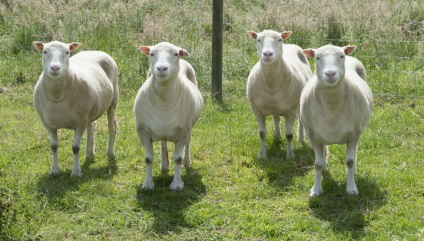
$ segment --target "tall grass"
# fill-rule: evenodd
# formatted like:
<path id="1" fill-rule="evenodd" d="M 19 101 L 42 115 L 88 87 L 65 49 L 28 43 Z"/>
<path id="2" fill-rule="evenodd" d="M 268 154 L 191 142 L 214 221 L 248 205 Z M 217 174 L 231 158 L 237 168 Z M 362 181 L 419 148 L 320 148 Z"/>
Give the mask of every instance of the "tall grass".
<path id="1" fill-rule="evenodd" d="M 392 1 L 322 1 L 290 0 L 286 1 L 230 0 L 224 2 L 224 104 L 215 106 L 210 99 L 212 1 L 167 0 L 161 1 L 117 0 L 72 0 L 48 1 L 0 0 L 0 240 L 292 240 L 421 240 L 423 235 L 424 121 L 424 5 L 419 1 L 410 0 Z M 294 142 L 295 160 L 285 160 L 285 144 L 275 141 L 270 134 L 267 143 L 268 160 L 258 160 L 259 141 L 257 126 L 245 96 L 245 82 L 250 69 L 257 60 L 255 46 L 245 31 L 262 29 L 290 30 L 294 33 L 286 42 L 314 48 L 330 43 L 339 45 L 354 44 L 359 46 L 354 55 L 364 63 L 375 100 L 371 121 L 360 140 L 357 182 L 360 194 L 355 197 L 345 195 L 346 175 L 343 163 L 345 146 L 330 146 L 329 171 L 323 178 L 324 196 L 308 199 L 309 188 L 313 185 L 313 151 L 309 146 Z M 118 107 L 118 136 L 116 145 L 117 161 L 109 163 L 105 156 L 107 139 L 107 124 L 104 117 L 98 121 L 96 135 L 96 160 L 82 161 L 83 178 L 70 178 L 72 132 L 65 130 L 59 132 L 59 162 L 62 172 L 57 176 L 48 175 L 51 159 L 47 135 L 32 105 L 32 92 L 41 70 L 41 56 L 32 46 L 32 40 L 50 41 L 54 39 L 66 42 L 77 41 L 82 43 L 81 50 L 96 49 L 106 51 L 116 59 L 120 70 L 120 101 Z M 155 191 L 141 190 L 144 173 L 143 151 L 135 134 L 132 110 L 134 98 L 147 73 L 148 59 L 137 50 L 138 45 L 150 45 L 161 41 L 168 41 L 187 49 L 191 54 L 189 60 L 196 70 L 200 88 L 205 98 L 205 107 L 193 133 L 192 146 L 193 169 L 182 172 L 186 190 L 171 193 L 172 172 L 162 174 L 156 164 L 154 170 Z M 157 144 L 155 163 L 159 162 Z M 268 121 L 268 130 L 272 130 L 272 122 Z"/>

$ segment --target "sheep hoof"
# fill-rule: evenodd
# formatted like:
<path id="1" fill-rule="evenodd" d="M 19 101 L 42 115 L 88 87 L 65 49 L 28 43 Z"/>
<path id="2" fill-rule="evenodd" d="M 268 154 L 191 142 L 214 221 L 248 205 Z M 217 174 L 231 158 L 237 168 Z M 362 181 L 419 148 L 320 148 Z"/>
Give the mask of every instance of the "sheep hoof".
<path id="1" fill-rule="evenodd" d="M 358 195 L 359 193 L 357 189 L 356 185 L 355 185 L 351 187 L 347 187 L 346 189 L 346 193 L 349 195 Z"/>
<path id="2" fill-rule="evenodd" d="M 91 153 L 87 152 L 86 155 L 86 159 L 94 159 L 94 154 L 92 151 Z"/>
<path id="3" fill-rule="evenodd" d="M 290 159 L 295 159 L 295 154 L 292 152 L 287 152 L 286 158 L 287 160 Z"/>
<path id="4" fill-rule="evenodd" d="M 148 179 L 146 178 L 143 183 L 142 188 L 142 189 L 147 190 L 153 190 L 154 188 L 154 183 L 152 179 Z"/>
<path id="5" fill-rule="evenodd" d="M 53 168 L 53 166 L 50 172 L 51 175 L 58 175 L 60 172 L 59 168 Z"/>
<path id="6" fill-rule="evenodd" d="M 181 180 L 181 182 L 173 181 L 170 186 L 171 190 L 176 191 L 182 190 L 184 188 L 184 184 Z"/>
<path id="7" fill-rule="evenodd" d="M 323 192 L 322 188 L 321 186 L 317 187 L 314 185 L 310 190 L 310 195 L 308 196 L 313 197 L 315 197 L 320 196 Z"/>
<path id="8" fill-rule="evenodd" d="M 259 152 L 258 157 L 260 159 L 266 159 L 266 153 L 264 152 Z"/>
<path id="9" fill-rule="evenodd" d="M 77 176 L 78 177 L 82 177 L 83 175 L 80 169 L 76 169 L 78 170 L 72 170 L 71 175 L 71 177 Z"/>
<path id="10" fill-rule="evenodd" d="M 115 154 L 107 154 L 107 159 L 110 161 L 116 161 L 116 157 Z"/>

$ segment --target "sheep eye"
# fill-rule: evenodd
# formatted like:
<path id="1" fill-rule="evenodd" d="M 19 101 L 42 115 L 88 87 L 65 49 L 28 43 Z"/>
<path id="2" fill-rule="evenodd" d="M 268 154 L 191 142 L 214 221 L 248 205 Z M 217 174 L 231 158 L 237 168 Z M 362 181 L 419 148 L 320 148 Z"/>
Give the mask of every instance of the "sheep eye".
<path id="1" fill-rule="evenodd" d="M 174 56 L 178 56 L 180 54 L 176 53 L 175 52 Z"/>
<path id="2" fill-rule="evenodd" d="M 66 54 L 69 54 L 71 52 L 67 51 Z"/>
<path id="3" fill-rule="evenodd" d="M 153 57 L 155 55 L 152 53 L 149 55 Z"/>
<path id="4" fill-rule="evenodd" d="M 281 38 L 277 40 L 280 42 L 283 40 Z"/>
<path id="5" fill-rule="evenodd" d="M 44 54 L 47 54 L 47 51 L 43 51 Z"/>
<path id="6" fill-rule="evenodd" d="M 340 58 L 344 58 L 344 55 L 343 55 L 341 56 L 340 57 Z"/>
<path id="7" fill-rule="evenodd" d="M 316 60 L 320 60 L 320 57 L 316 57 Z"/>
<path id="8" fill-rule="evenodd" d="M 261 40 L 259 39 L 257 39 L 257 42 L 261 42 Z"/>

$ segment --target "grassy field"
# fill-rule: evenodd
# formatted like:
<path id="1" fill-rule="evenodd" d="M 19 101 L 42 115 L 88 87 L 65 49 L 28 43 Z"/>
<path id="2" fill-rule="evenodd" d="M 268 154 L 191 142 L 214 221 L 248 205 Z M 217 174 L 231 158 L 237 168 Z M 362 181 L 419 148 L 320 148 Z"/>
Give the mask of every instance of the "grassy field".
<path id="1" fill-rule="evenodd" d="M 419 1 L 410 0 L 390 1 L 325 1 L 312 4 L 308 1 L 287 1 L 229 0 L 224 2 L 224 102 L 218 106 L 210 100 L 212 1 L 166 0 L 162 1 L 108 0 L 25 1 L 21 0 L 0 0 L 0 240 L 423 240 L 424 229 L 424 5 Z M 259 148 L 257 125 L 245 96 L 245 83 L 249 70 L 257 60 L 255 45 L 248 37 L 246 30 L 292 30 L 293 34 L 287 42 L 299 44 L 302 48 L 317 47 L 329 43 L 340 45 L 354 44 L 359 47 L 353 55 L 363 61 L 375 99 L 371 120 L 361 139 L 358 156 L 358 172 L 356 179 L 360 195 L 353 197 L 345 194 L 346 172 L 344 163 L 345 146 L 330 146 L 329 171 L 323 177 L 324 194 L 316 198 L 308 198 L 314 175 L 313 166 L 314 154 L 308 143 L 303 145 L 294 141 L 295 160 L 285 160 L 285 140 L 280 143 L 272 138 L 272 121 L 268 119 L 267 160 L 256 159 Z M 106 117 L 97 121 L 95 161 L 82 159 L 83 178 L 71 178 L 73 131 L 59 130 L 59 175 L 50 177 L 51 156 L 48 135 L 32 105 L 33 88 L 42 70 L 40 53 L 34 50 L 31 43 L 36 40 L 49 41 L 54 39 L 66 42 L 79 41 L 82 45 L 79 51 L 93 49 L 106 51 L 115 58 L 120 69 L 120 99 L 117 119 L 119 124 L 116 148 L 116 161 L 112 162 L 106 158 L 107 132 Z M 160 41 L 168 41 L 187 49 L 192 54 L 188 60 L 195 68 L 205 104 L 201 117 L 193 131 L 192 145 L 192 169 L 183 171 L 184 190 L 175 193 L 169 189 L 173 172 L 161 173 L 159 169 L 159 145 L 155 144 L 156 156 L 153 172 L 156 187 L 154 191 L 143 191 L 141 187 L 144 176 L 144 152 L 136 136 L 132 111 L 135 94 L 145 79 L 148 66 L 147 58 L 136 49 L 140 45 L 151 45 Z M 85 157 L 85 148 L 81 148 L 81 157 Z"/>

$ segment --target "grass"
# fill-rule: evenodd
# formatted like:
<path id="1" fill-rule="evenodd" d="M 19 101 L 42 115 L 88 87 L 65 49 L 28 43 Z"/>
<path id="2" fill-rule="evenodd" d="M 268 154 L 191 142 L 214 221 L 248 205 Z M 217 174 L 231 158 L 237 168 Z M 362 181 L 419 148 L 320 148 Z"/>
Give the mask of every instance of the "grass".
<path id="1" fill-rule="evenodd" d="M 335 3 L 316 3 L 312 6 L 298 1 L 225 1 L 224 84 L 224 103 L 218 106 L 210 101 L 210 61 L 211 1 L 131 1 L 71 0 L 33 5 L 27 1 L 0 1 L 0 195 L 0 240 L 422 240 L 424 221 L 424 183 L 424 139 L 423 30 L 424 10 L 420 1 L 343 1 Z M 332 41 L 336 44 L 357 44 L 359 49 L 353 55 L 362 60 L 368 71 L 368 80 L 376 99 L 370 123 L 361 138 L 358 156 L 358 173 L 356 180 L 360 195 L 353 197 L 345 195 L 346 173 L 344 164 L 345 146 L 330 146 L 329 171 L 323 177 L 324 194 L 316 198 L 308 198 L 314 175 L 313 166 L 314 154 L 310 146 L 294 142 L 295 160 L 285 160 L 285 141 L 274 141 L 272 121 L 268 119 L 267 160 L 256 159 L 259 148 L 257 125 L 245 96 L 245 83 L 248 72 L 256 61 L 255 47 L 246 34 L 247 29 L 259 31 L 265 28 L 294 31 L 289 41 L 304 47 L 317 47 Z M 107 125 L 105 116 L 97 122 L 95 160 L 82 160 L 83 178 L 71 178 L 72 158 L 71 144 L 73 133 L 67 130 L 59 131 L 59 164 L 62 172 L 56 176 L 49 176 L 51 158 L 48 137 L 32 105 L 33 88 L 41 71 L 40 56 L 30 45 L 33 40 L 81 41 L 83 50 L 98 49 L 108 52 L 115 58 L 120 69 L 120 100 L 118 108 L 118 131 L 115 162 L 106 159 Z M 204 96 L 205 106 L 200 119 L 193 131 L 192 146 L 192 169 L 183 171 L 184 191 L 172 192 L 169 188 L 173 173 L 172 165 L 169 173 L 161 173 L 159 169 L 159 145 L 155 144 L 154 191 L 143 191 L 141 187 L 144 176 L 144 152 L 135 133 L 132 109 L 135 95 L 146 75 L 148 61 L 135 47 L 166 40 L 170 41 L 187 49 L 191 54 L 189 60 L 196 69 L 200 88 Z M 81 156 L 85 157 L 85 148 L 81 148 Z"/>

